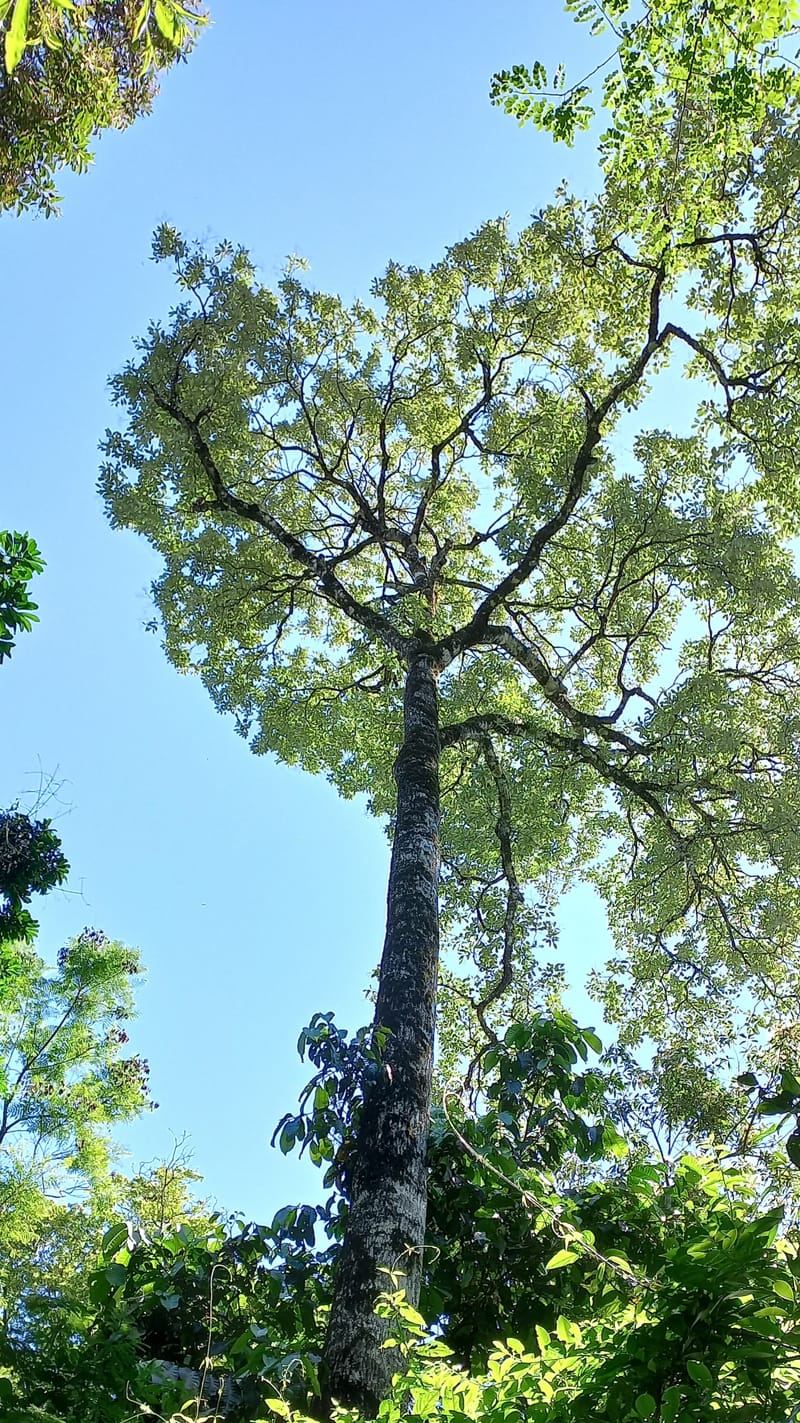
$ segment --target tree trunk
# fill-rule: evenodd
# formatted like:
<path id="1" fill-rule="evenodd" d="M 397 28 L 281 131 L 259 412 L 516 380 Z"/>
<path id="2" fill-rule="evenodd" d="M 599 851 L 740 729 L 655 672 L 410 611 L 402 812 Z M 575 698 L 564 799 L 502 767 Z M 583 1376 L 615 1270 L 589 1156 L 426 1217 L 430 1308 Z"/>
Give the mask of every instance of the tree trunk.
<path id="1" fill-rule="evenodd" d="M 374 1416 L 399 1364 L 395 1351 L 381 1348 L 389 1325 L 374 1314 L 377 1295 L 394 1287 L 382 1268 L 398 1272 L 408 1300 L 416 1306 L 419 1296 L 427 1198 L 426 1159 L 431 1093 L 438 956 L 439 802 L 439 744 L 436 669 L 429 653 L 422 648 L 408 666 L 404 702 L 404 740 L 395 765 L 397 813 L 388 889 L 387 922 L 374 1023 L 389 1029 L 382 1073 L 367 1090 L 355 1147 L 348 1226 L 339 1261 L 322 1369 L 324 1397 Z"/>

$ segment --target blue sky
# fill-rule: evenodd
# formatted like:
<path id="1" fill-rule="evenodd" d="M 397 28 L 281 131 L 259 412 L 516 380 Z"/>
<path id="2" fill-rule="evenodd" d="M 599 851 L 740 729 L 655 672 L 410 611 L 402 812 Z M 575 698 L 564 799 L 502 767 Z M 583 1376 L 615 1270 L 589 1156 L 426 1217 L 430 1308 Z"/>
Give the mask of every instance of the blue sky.
<path id="1" fill-rule="evenodd" d="M 318 1008 L 354 1028 L 371 1015 L 363 995 L 380 952 L 388 855 L 384 834 L 357 803 L 341 803 L 326 783 L 257 758 L 213 710 L 200 684 L 173 672 L 145 624 L 151 612 L 147 588 L 158 566 L 143 541 L 108 529 L 95 487 L 98 441 L 112 417 L 105 382 L 129 356 L 132 341 L 173 299 L 168 274 L 148 261 L 152 230 L 164 220 L 204 240 L 226 236 L 249 247 L 265 279 L 275 276 L 290 252 L 309 259 L 313 281 L 352 297 L 391 259 L 425 264 L 487 218 L 507 211 L 519 223 L 547 201 L 561 176 L 585 192 L 594 184 L 591 145 L 571 154 L 492 110 L 487 97 L 491 73 L 514 62 L 565 58 L 580 70 L 582 36 L 552 0 L 413 0 L 386 9 L 360 0 L 291 6 L 284 0 L 217 0 L 214 22 L 189 62 L 167 77 L 151 117 L 100 142 L 91 172 L 63 178 L 63 215 L 56 221 L 5 216 L 0 224 L 3 285 L 0 367 L 4 464 L 0 526 L 31 531 L 49 565 L 35 587 L 42 620 L 0 672 L 2 805 L 54 778 L 53 814 L 73 869 L 68 889 L 35 906 L 46 956 L 87 923 L 140 947 L 149 973 L 132 1042 L 149 1060 L 158 1111 L 124 1134 L 135 1162 L 171 1152 L 172 1137 L 186 1134 L 208 1190 L 224 1206 L 263 1220 L 285 1201 L 315 1189 L 309 1174 L 269 1149 L 271 1130 L 307 1076 L 294 1051 L 298 1030 Z M 565 914 L 561 956 L 575 964 L 574 978 L 607 955 L 602 918 L 588 894 L 577 894 Z"/>

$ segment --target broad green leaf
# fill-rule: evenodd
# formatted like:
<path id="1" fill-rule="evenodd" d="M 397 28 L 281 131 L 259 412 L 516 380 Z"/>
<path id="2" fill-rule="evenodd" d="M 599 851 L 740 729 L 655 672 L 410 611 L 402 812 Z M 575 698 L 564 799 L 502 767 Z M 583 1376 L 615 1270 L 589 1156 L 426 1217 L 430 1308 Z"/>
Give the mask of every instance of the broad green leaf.
<path id="1" fill-rule="evenodd" d="M 561 1249 L 554 1254 L 547 1262 L 545 1269 L 549 1271 L 565 1267 L 575 1262 L 580 1258 L 578 1252 L 567 1249 Z"/>
<path id="2" fill-rule="evenodd" d="M 664 1423 L 674 1423 L 682 1402 L 682 1391 L 678 1386 L 672 1385 L 665 1389 L 661 1401 L 661 1417 Z"/>
<path id="3" fill-rule="evenodd" d="M 180 42 L 181 30 L 180 22 L 172 5 L 168 0 L 155 0 L 154 7 L 154 14 L 159 31 L 171 44 L 177 47 Z"/>
<path id="4" fill-rule="evenodd" d="M 102 1239 L 102 1249 L 106 1257 L 113 1257 L 121 1247 L 127 1243 L 129 1236 L 129 1228 L 127 1223 L 118 1223 L 108 1228 Z"/>
<path id="5" fill-rule="evenodd" d="M 136 41 L 142 36 L 147 26 L 151 10 L 151 0 L 143 0 L 134 20 L 133 27 L 133 36 Z"/>
<path id="6" fill-rule="evenodd" d="M 695 1360 L 688 1360 L 686 1365 L 688 1374 L 694 1382 L 704 1387 L 709 1388 L 713 1385 L 713 1377 L 706 1365 L 699 1361 Z"/>
<path id="7" fill-rule="evenodd" d="M 24 52 L 28 30 L 30 0 L 16 0 L 11 20 L 5 36 L 5 63 L 8 74 L 12 73 L 18 64 Z"/>

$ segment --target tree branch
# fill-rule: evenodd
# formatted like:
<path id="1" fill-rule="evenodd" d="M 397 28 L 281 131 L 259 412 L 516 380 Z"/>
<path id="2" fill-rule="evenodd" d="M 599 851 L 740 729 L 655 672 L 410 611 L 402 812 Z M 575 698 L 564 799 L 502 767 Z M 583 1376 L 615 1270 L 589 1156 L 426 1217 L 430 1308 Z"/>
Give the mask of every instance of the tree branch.
<path id="1" fill-rule="evenodd" d="M 274 538 L 294 560 L 313 574 L 322 593 L 353 621 L 373 634 L 404 659 L 409 653 L 410 641 L 379 613 L 356 599 L 336 575 L 331 566 L 331 560 L 308 549 L 302 540 L 285 528 L 276 518 L 257 503 L 241 499 L 226 486 L 209 446 L 199 429 L 200 420 L 210 412 L 204 411 L 192 418 L 149 385 L 155 404 L 185 430 L 200 464 L 208 479 L 219 507 L 250 523 L 256 523 Z"/>
<path id="2" fill-rule="evenodd" d="M 503 927 L 503 948 L 501 970 L 496 982 L 478 1002 L 473 1000 L 472 1005 L 482 1029 L 490 1041 L 496 1041 L 496 1037 L 485 1018 L 486 1009 L 501 996 L 511 984 L 513 975 L 513 953 L 517 912 L 525 901 L 515 869 L 512 847 L 512 822 L 511 801 L 507 783 L 489 733 L 482 733 L 479 738 L 486 764 L 496 788 L 498 800 L 498 818 L 494 827 L 499 844 L 503 876 L 506 882 L 506 904 Z"/>
<path id="3" fill-rule="evenodd" d="M 646 752 L 644 745 L 613 725 L 612 718 L 584 712 L 573 706 L 568 697 L 566 685 L 555 676 L 529 645 L 504 625 L 488 625 L 479 641 L 481 645 L 494 647 L 505 652 L 528 671 L 540 687 L 546 699 L 568 723 L 577 728 L 591 730 L 607 741 L 618 744 L 631 754 L 640 755 Z"/>
<path id="4" fill-rule="evenodd" d="M 662 265 L 656 272 L 649 296 L 649 306 L 647 339 L 639 354 L 624 374 L 612 386 L 597 406 L 583 393 L 588 412 L 584 438 L 573 463 L 567 487 L 557 512 L 538 529 L 523 556 L 478 607 L 469 623 L 442 640 L 440 647 L 445 666 L 462 652 L 482 641 L 482 634 L 492 616 L 534 572 L 544 549 L 568 522 L 586 486 L 590 468 L 597 458 L 595 451 L 602 438 L 604 421 L 617 404 L 640 380 L 653 354 L 662 346 L 666 335 L 658 330 L 661 292 L 666 275 Z"/>

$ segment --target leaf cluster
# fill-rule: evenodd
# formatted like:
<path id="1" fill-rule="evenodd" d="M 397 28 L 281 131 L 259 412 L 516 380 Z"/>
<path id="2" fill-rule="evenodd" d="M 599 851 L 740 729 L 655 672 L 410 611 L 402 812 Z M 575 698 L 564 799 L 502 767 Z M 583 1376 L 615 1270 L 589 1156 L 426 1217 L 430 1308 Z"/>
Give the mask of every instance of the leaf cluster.
<path id="1" fill-rule="evenodd" d="M 31 944 L 38 927 L 26 907 L 34 894 L 43 894 L 64 881 L 69 871 L 69 866 L 50 821 L 32 819 L 15 805 L 0 814 L 0 952 L 5 956 L 0 974 L 0 1001 L 3 995 L 5 980 L 13 972 L 14 944 L 18 942 Z"/>
<path id="2" fill-rule="evenodd" d="M 0 536 L 0 663 L 10 657 L 18 631 L 29 631 L 37 620 L 36 614 L 37 604 L 30 599 L 28 585 L 33 576 L 43 571 L 44 563 L 36 543 L 26 534 L 1 531 Z"/>
<path id="3" fill-rule="evenodd" d="M 0 1006 L 0 1041 L 3 1047 L 0 1074 L 0 1172 L 8 1188 L 31 1168 L 45 1184 L 54 1172 L 72 1171 L 76 1184 L 104 1172 L 109 1152 L 108 1129 L 112 1123 L 129 1119 L 149 1104 L 147 1064 L 137 1056 L 124 1054 L 129 1037 L 123 1025 L 133 1014 L 131 979 L 141 971 L 137 952 L 88 928 L 61 949 L 55 972 L 30 948 L 22 952 Z"/>

